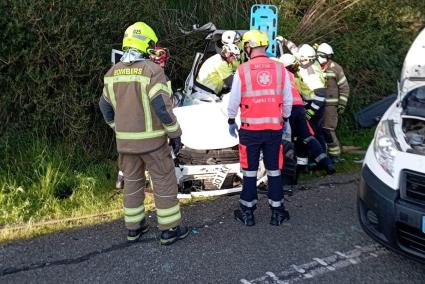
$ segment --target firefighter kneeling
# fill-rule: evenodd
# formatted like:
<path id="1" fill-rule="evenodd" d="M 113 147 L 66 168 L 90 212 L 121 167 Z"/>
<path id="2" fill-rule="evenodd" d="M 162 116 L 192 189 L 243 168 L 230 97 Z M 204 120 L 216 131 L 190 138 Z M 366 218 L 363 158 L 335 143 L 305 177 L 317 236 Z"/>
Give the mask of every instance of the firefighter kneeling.
<path id="1" fill-rule="evenodd" d="M 269 43 L 267 34 L 257 30 L 250 30 L 244 34 L 242 41 L 245 51 L 251 60 L 239 66 L 233 80 L 228 108 L 229 122 L 229 133 L 236 138 L 238 128 L 235 119 L 240 105 L 241 115 L 241 126 L 239 132 L 239 145 L 240 161 L 243 172 L 243 186 L 240 198 L 240 209 L 234 212 L 235 218 L 247 226 L 255 226 L 254 212 L 258 198 L 256 185 L 257 181 L 257 172 L 259 165 L 260 152 L 262 151 L 268 179 L 268 199 L 272 212 L 270 225 L 281 225 L 284 221 L 289 219 L 289 213 L 284 209 L 281 171 L 283 164 L 283 151 L 281 141 L 286 122 L 291 113 L 292 97 L 290 80 L 284 65 L 266 57 L 265 50 Z"/>

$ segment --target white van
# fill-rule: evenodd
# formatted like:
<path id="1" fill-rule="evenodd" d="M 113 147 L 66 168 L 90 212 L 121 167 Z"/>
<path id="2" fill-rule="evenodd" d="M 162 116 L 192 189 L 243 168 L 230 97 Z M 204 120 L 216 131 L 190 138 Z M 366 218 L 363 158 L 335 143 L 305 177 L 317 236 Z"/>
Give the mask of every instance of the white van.
<path id="1" fill-rule="evenodd" d="M 372 238 L 390 248 L 421 261 L 425 263 L 425 29 L 423 29 L 416 38 L 406 55 L 398 87 L 398 97 L 381 119 L 377 127 L 374 138 L 368 148 L 362 169 L 358 195 L 358 208 L 359 218 L 363 228 Z"/>

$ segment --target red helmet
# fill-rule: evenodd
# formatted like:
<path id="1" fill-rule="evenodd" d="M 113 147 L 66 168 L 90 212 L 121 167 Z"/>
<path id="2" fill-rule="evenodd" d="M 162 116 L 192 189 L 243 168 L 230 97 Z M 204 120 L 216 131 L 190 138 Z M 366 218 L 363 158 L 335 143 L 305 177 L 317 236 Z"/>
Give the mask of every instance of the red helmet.
<path id="1" fill-rule="evenodd" d="M 150 55 L 150 59 L 154 62 L 158 64 L 162 67 L 165 67 L 165 65 L 167 61 L 169 58 L 169 53 L 167 48 L 163 48 L 158 46 L 153 49 Z"/>

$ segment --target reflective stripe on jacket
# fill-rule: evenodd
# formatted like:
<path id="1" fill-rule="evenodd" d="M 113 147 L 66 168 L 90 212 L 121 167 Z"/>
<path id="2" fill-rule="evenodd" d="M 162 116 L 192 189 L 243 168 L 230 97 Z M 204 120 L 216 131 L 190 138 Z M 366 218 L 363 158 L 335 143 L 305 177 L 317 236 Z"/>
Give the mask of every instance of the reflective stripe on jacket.
<path id="1" fill-rule="evenodd" d="M 145 153 L 156 149 L 163 145 L 167 141 L 167 137 L 174 138 L 181 135 L 181 129 L 172 111 L 172 104 L 170 96 L 170 89 L 164 72 L 159 65 L 148 60 L 143 60 L 131 64 L 127 64 L 120 62 L 113 66 L 107 73 L 104 78 L 104 95 L 112 106 L 115 112 L 114 119 L 117 144 L 117 149 L 119 153 Z"/>
<path id="2" fill-rule="evenodd" d="M 305 101 L 310 101 L 314 100 L 315 93 L 314 92 L 315 89 L 321 89 L 326 87 L 326 82 L 324 73 L 321 68 L 320 64 L 318 62 L 314 62 L 313 64 L 306 68 L 300 68 L 297 74 L 304 84 L 302 90 L 299 90 Z"/>
<path id="3" fill-rule="evenodd" d="M 240 106 L 241 116 L 241 128 L 249 130 L 280 130 L 283 126 L 283 118 L 282 118 L 284 78 L 286 71 L 282 63 L 270 59 L 265 56 L 259 56 L 248 61 L 238 67 L 238 72 L 241 82 L 241 102 Z"/>
<path id="4" fill-rule="evenodd" d="M 341 66 L 334 61 L 330 60 L 324 67 L 327 82 L 326 97 L 326 105 L 341 105 L 345 107 L 347 103 L 349 95 L 349 86 L 345 75 Z"/>
<path id="5" fill-rule="evenodd" d="M 306 68 L 301 68 L 297 74 L 298 78 L 303 82 L 298 90 L 307 104 L 306 109 L 312 115 L 325 105 L 325 94 L 326 82 L 324 73 L 321 68 L 320 64 L 316 61 Z"/>

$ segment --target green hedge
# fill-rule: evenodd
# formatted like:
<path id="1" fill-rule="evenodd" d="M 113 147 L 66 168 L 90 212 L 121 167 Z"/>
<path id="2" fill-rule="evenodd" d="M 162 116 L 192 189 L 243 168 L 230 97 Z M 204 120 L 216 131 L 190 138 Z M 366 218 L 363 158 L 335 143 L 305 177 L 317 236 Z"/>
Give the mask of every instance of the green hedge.
<path id="1" fill-rule="evenodd" d="M 22 132 L 42 133 L 50 138 L 60 138 L 70 143 L 83 146 L 86 151 L 110 147 L 113 133 L 104 125 L 97 103 L 101 92 L 103 75 L 110 66 L 110 48 L 119 48 L 123 32 L 130 23 L 142 20 L 150 24 L 158 33 L 161 43 L 171 49 L 172 56 L 168 71 L 176 85 L 181 85 L 190 68 L 195 51 L 203 45 L 202 36 L 183 36 L 179 31 L 179 27 L 188 28 L 195 23 L 214 22 L 218 28 L 248 28 L 249 8 L 255 1 L 230 0 L 180 1 L 151 0 L 139 1 L 130 0 L 124 1 L 77 0 L 69 1 L 40 0 L 36 1 L 4 1 L 0 2 L 0 41 L 0 84 L 3 88 L 0 101 L 0 135 L 18 135 Z M 322 39 L 330 42 L 335 48 L 337 61 L 344 67 L 352 88 L 351 110 L 356 111 L 366 104 L 394 91 L 404 56 L 415 35 L 424 24 L 424 0 L 398 1 L 383 1 L 363 0 L 346 10 L 338 23 L 342 28 L 335 32 L 330 28 L 321 35 Z M 262 2 L 279 4 L 280 10 L 280 33 L 296 41 L 309 36 L 305 35 L 292 38 L 305 12 L 314 1 L 298 0 Z M 322 1 L 330 6 L 342 1 Z"/>
<path id="2" fill-rule="evenodd" d="M 212 20 L 220 24 L 227 20 L 225 14 L 235 21 L 246 17 L 247 12 L 245 8 L 233 16 L 231 11 L 225 8 L 230 5 L 250 6 L 249 1 L 222 1 L 220 5 L 210 0 L 200 5 L 198 1 L 136 1 L 132 0 L 120 1 L 81 0 L 63 1 L 37 0 L 39 1 L 0 1 L 1 46 L 0 61 L 0 85 L 3 86 L 0 102 L 0 133 L 4 135 L 18 135 L 22 132 L 33 132 L 53 138 L 63 138 L 69 143 L 82 145 L 88 151 L 110 144 L 112 133 L 104 124 L 97 103 L 102 90 L 103 76 L 110 66 L 110 52 L 112 48 L 119 48 L 125 28 L 136 21 L 145 21 L 155 28 L 164 46 L 169 46 L 174 56 L 171 63 L 173 79 L 182 81 L 190 65 L 195 52 L 202 44 L 202 38 L 185 38 L 179 31 L 179 27 L 187 28 L 196 23 L 202 23 L 206 20 L 208 11 L 214 11 L 213 7 L 225 12 L 222 14 L 216 13 Z M 178 57 L 176 52 L 182 53 Z"/>

